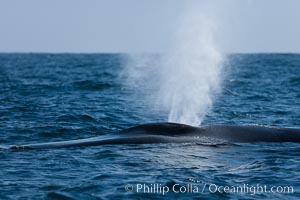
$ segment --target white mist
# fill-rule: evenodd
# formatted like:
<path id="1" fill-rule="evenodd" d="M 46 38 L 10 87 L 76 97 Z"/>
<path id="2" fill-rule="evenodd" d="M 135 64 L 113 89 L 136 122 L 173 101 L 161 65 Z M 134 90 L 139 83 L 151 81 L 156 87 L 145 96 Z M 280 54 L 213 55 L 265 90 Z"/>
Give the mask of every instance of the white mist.
<path id="1" fill-rule="evenodd" d="M 151 102 L 150 106 L 156 105 L 161 112 L 168 112 L 168 121 L 193 125 L 200 125 L 203 119 L 211 107 L 216 94 L 220 91 L 222 64 L 222 55 L 216 41 L 216 33 L 218 32 L 217 7 L 209 1 L 188 1 L 178 21 L 172 22 L 176 24 L 174 34 L 169 36 L 170 41 L 169 50 L 161 56 L 149 55 L 131 55 L 127 60 L 126 68 L 121 74 L 125 79 L 125 83 L 144 97 L 149 99 L 145 102 Z"/>
<path id="2" fill-rule="evenodd" d="M 204 117 L 211 107 L 215 94 L 220 90 L 220 80 L 222 65 L 222 56 L 215 41 L 217 29 L 216 17 L 208 13 L 212 9 L 202 4 L 188 4 L 183 14 L 177 30 L 175 32 L 171 47 L 161 63 L 160 81 L 161 85 L 158 96 L 163 105 L 169 112 L 168 121 L 193 125 L 200 125 Z"/>

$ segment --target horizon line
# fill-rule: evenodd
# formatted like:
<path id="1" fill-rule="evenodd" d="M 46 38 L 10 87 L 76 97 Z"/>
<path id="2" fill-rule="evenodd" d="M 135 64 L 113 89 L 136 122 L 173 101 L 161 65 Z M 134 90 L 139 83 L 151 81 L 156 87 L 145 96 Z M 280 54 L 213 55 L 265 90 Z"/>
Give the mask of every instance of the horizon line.
<path id="1" fill-rule="evenodd" d="M 50 52 L 46 51 L 0 51 L 0 54 L 164 54 L 164 52 L 122 52 L 113 51 L 109 52 L 110 51 L 104 52 L 100 52 L 102 51 L 96 52 L 79 52 L 73 51 L 75 52 L 61 51 L 56 52 L 48 51 Z M 254 52 L 251 51 L 247 52 L 235 52 L 221 53 L 225 55 L 236 54 L 300 54 L 300 52 L 285 51 L 279 52 L 281 51 L 262 51 Z"/>

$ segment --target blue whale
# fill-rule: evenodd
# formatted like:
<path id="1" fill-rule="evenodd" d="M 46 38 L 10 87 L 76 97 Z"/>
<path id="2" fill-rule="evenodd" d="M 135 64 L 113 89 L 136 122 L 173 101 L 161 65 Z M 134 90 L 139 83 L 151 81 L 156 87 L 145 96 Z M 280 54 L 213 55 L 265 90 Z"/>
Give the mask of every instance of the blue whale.
<path id="1" fill-rule="evenodd" d="M 264 126 L 252 125 L 243 126 L 221 125 L 196 127 L 183 124 L 171 123 L 149 123 L 122 130 L 115 133 L 91 138 L 66 141 L 20 145 L 14 145 L 9 147 L 9 149 L 51 149 L 56 148 L 79 147 L 120 144 L 141 144 L 164 143 L 202 143 L 209 142 L 214 143 L 218 142 L 227 143 L 225 142 L 234 143 L 272 142 L 293 142 L 300 143 L 300 128 L 281 128 Z"/>

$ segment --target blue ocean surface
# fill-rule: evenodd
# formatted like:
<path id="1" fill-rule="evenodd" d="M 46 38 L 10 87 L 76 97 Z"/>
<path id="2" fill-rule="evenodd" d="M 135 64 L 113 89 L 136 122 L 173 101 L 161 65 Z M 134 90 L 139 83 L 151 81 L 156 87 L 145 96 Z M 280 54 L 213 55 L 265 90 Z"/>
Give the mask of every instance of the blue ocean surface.
<path id="1" fill-rule="evenodd" d="M 111 145 L 91 147 L 44 150 L 14 151 L 0 148 L 0 199 L 166 199 L 300 199 L 300 145 L 296 143 L 247 143 L 245 144 L 218 144 L 214 145 L 186 144 Z M 0 57 L 0 145 L 25 144 L 86 138 L 108 134 L 140 124 L 166 121 L 168 113 L 149 108 L 142 94 L 127 87 L 120 75 L 124 67 L 124 54 L 22 54 L 2 53 Z M 300 127 L 300 54 L 234 54 L 229 56 L 225 69 L 226 75 L 222 84 L 222 92 L 215 101 L 212 108 L 203 121 L 202 125 L 219 124 L 244 125 L 254 124 L 283 127 Z"/>

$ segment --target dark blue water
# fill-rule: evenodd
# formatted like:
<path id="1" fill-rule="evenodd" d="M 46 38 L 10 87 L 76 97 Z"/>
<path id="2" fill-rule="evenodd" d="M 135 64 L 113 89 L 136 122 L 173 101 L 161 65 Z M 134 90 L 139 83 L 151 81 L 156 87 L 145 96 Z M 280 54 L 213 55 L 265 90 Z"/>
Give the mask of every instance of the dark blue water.
<path id="1" fill-rule="evenodd" d="M 300 145 L 293 143 L 274 144 L 270 143 L 253 144 L 200 145 L 194 144 L 113 145 L 94 147 L 51 150 L 14 151 L 0 150 L 0 199 L 144 199 L 180 198 L 185 199 L 300 199 Z M 112 134 L 116 131 L 136 125 L 151 122 L 166 121 L 167 114 L 150 108 L 143 98 L 123 83 L 120 73 L 124 68 L 124 55 L 114 54 L 0 54 L 0 145 L 20 144 L 66 140 Z M 223 90 L 210 113 L 206 117 L 203 124 L 257 124 L 284 127 L 300 127 L 300 54 L 246 54 L 229 56 L 223 86 Z M 249 189 L 242 192 L 224 191 L 225 186 L 232 188 L 242 186 Z M 154 188 L 155 183 L 161 188 L 168 188 L 171 190 L 164 194 Z M 257 186 L 266 186 L 268 191 L 258 191 Z M 187 191 L 190 185 L 194 191 Z M 286 186 L 293 188 L 287 192 Z M 184 186 L 181 190 L 176 184 Z M 221 192 L 215 191 L 217 185 Z M 273 192 L 269 192 L 274 185 Z M 141 190 L 136 189 L 143 186 Z"/>

